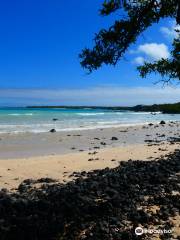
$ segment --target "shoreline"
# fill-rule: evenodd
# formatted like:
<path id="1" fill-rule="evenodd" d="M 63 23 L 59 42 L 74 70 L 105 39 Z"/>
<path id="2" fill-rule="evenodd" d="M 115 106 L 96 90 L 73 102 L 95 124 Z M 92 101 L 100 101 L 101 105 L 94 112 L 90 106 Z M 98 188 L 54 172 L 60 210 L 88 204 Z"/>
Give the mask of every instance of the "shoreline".
<path id="1" fill-rule="evenodd" d="M 152 124 L 135 127 L 127 127 L 59 133 L 5 135 L 0 137 L 0 192 L 3 226 L 8 226 L 1 229 L 2 237 L 12 233 L 18 236 L 32 236 L 32 240 L 37 233 L 47 239 L 57 236 L 66 236 L 62 239 L 76 238 L 78 232 L 79 236 L 90 234 L 96 238 L 100 229 L 104 235 L 104 221 L 108 222 L 111 218 L 110 229 L 118 229 L 119 236 L 127 236 L 127 230 L 135 239 L 134 226 L 161 228 L 167 229 L 167 220 L 175 240 L 179 233 L 179 216 L 178 207 L 179 191 L 177 191 L 179 184 L 179 170 L 180 123 L 175 123 Z M 51 229 L 51 225 L 56 226 L 55 232 Z M 19 221 L 19 215 L 23 220 Z M 92 229 L 92 222 L 92 218 L 94 226 Z"/>
<path id="2" fill-rule="evenodd" d="M 151 122 L 141 123 L 134 123 L 114 125 L 105 125 L 90 127 L 84 127 L 72 128 L 60 129 L 60 130 L 56 128 L 55 129 L 57 133 L 65 132 L 70 133 L 68 132 L 84 131 L 97 130 L 102 129 L 117 128 L 132 127 L 136 127 L 146 125 L 148 125 L 152 123 L 154 124 L 158 124 L 160 122 L 158 121 L 149 121 Z M 41 131 L 23 131 L 5 132 L 0 132 L 0 136 L 6 135 L 10 135 L 27 134 L 41 134 L 48 133 L 47 131 L 43 130 Z M 175 122 L 180 123 L 180 121 L 176 121 L 170 120 L 165 122 L 169 123 L 172 121 Z M 51 130 L 50 128 L 49 130 Z"/>
<path id="3" fill-rule="evenodd" d="M 38 133 L 30 133 L 8 134 L 0 134 L 0 159 L 13 159 L 18 158 L 18 159 L 31 157 L 42 156 L 46 156 L 57 155 L 80 152 L 87 151 L 94 149 L 102 149 L 110 147 L 118 147 L 127 146 L 135 143 L 138 144 L 144 144 L 149 142 L 147 141 L 157 142 L 168 141 L 172 138 L 176 137 L 180 137 L 180 122 L 167 122 L 164 124 L 152 124 L 154 123 L 132 126 L 123 126 L 119 127 L 103 128 L 87 130 L 82 129 L 75 131 L 50 132 Z M 113 137 L 116 140 L 112 140 Z"/>
<path id="4" fill-rule="evenodd" d="M 162 157 L 179 148 L 180 140 L 180 123 L 175 122 L 171 123 L 159 124 L 154 124 L 115 128 L 108 128 L 92 130 L 77 131 L 34 134 L 20 134 L 16 135 L 6 134 L 0 136 L 0 188 L 6 188 L 10 189 L 15 188 L 24 180 L 30 178 L 36 179 L 46 177 L 56 179 L 61 182 L 67 182 L 73 179 L 70 175 L 74 172 L 91 171 L 97 169 L 103 169 L 107 167 L 112 168 L 117 167 L 120 161 L 137 160 L 141 160 L 145 161 Z"/>
<path id="5" fill-rule="evenodd" d="M 87 131 L 103 129 L 110 129 L 134 127 L 148 126 L 150 124 L 159 124 L 159 120 L 154 121 L 152 120 L 148 122 L 136 123 L 129 123 L 110 125 L 105 125 L 97 126 L 87 127 L 69 128 L 61 129 L 53 128 L 55 129 L 57 133 L 65 132 L 66 133 L 80 131 Z M 4 135 L 15 135 L 17 136 L 19 134 L 43 134 L 48 133 L 47 131 L 43 130 L 41 131 L 23 131 L 5 132 L 0 132 L 0 137 Z M 180 124 L 180 121 L 168 120 L 166 120 L 166 123 L 175 123 Z M 49 131 L 51 130 L 50 128 Z"/>

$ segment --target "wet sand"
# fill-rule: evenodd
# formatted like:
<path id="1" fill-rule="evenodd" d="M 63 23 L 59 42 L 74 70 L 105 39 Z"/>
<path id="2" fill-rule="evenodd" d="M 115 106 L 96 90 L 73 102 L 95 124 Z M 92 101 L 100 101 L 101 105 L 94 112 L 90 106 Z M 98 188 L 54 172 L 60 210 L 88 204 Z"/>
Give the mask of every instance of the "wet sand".
<path id="1" fill-rule="evenodd" d="M 173 122 L 164 124 L 144 125 L 124 127 L 119 127 L 99 129 L 88 130 L 59 132 L 51 133 L 50 132 L 44 133 L 29 133 L 7 134 L 0 134 L 0 159 L 14 159 L 41 156 L 58 155 L 77 152 L 93 150 L 94 149 L 100 149 L 116 147 L 122 147 L 134 144 L 141 144 L 148 143 L 148 140 L 163 141 L 168 141 L 170 137 L 180 137 L 180 122 Z M 112 137 L 118 138 L 116 140 L 112 140 Z"/>
<path id="2" fill-rule="evenodd" d="M 61 182 L 66 182 L 72 180 L 71 174 L 74 172 L 89 171 L 96 169 L 102 169 L 108 167 L 112 168 L 118 166 L 119 162 L 120 161 L 132 159 L 133 160 L 148 160 L 160 157 L 179 148 L 179 142 L 175 143 L 171 143 L 171 139 L 180 137 L 180 123 L 166 123 L 165 125 L 161 124 L 137 126 L 91 130 L 86 130 L 70 132 L 43 133 L 37 134 L 30 133 L 22 134 L 5 134 L 0 136 L 0 188 L 4 187 L 9 189 L 16 188 L 24 179 L 31 178 L 35 179 L 45 177 L 54 178 Z"/>

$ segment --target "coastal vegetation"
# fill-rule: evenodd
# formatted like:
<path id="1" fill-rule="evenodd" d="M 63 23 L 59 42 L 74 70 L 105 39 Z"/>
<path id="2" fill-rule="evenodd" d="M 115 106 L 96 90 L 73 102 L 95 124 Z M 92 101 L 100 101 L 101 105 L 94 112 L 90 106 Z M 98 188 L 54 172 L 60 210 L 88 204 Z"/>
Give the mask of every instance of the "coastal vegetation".
<path id="1" fill-rule="evenodd" d="M 155 104 L 150 106 L 142 105 L 138 105 L 132 108 L 135 111 L 145 111 L 156 112 L 160 112 L 168 114 L 180 114 L 180 103 L 176 103 L 174 104 Z"/>
<path id="2" fill-rule="evenodd" d="M 104 110 L 121 111 L 125 110 L 123 111 L 129 110 L 127 111 L 144 112 L 160 112 L 168 114 L 180 114 L 180 101 L 179 103 L 167 104 L 163 104 L 145 105 L 138 105 L 131 107 L 117 106 L 113 107 L 95 106 L 29 106 L 26 108 L 57 108 L 64 109 L 62 108 L 71 109 L 100 109 Z"/>
<path id="3" fill-rule="evenodd" d="M 138 36 L 155 23 L 159 23 L 161 19 L 169 17 L 173 19 L 178 26 L 180 23 L 180 0 L 138 0 L 134 1 L 128 0 L 109 0 L 104 2 L 102 7 L 100 10 L 100 15 L 104 17 L 105 16 L 116 13 L 118 18 L 114 23 L 114 24 L 107 29 L 102 29 L 95 35 L 94 42 L 94 47 L 91 49 L 85 48 L 80 55 L 81 64 L 89 73 L 100 68 L 103 64 L 115 66 L 124 55 L 131 45 L 136 42 Z M 180 31 L 176 28 L 177 33 L 173 41 L 171 55 L 169 58 L 165 58 L 152 62 L 146 62 L 142 65 L 138 67 L 141 77 L 146 77 L 150 73 L 160 73 L 163 82 L 168 83 L 172 80 L 180 80 Z"/>

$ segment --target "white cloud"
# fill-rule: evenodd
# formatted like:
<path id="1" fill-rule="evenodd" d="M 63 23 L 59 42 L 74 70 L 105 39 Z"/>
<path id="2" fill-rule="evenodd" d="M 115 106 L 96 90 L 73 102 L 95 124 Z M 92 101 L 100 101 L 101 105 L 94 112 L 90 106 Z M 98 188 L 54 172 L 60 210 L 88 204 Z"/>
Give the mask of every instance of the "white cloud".
<path id="1" fill-rule="evenodd" d="M 160 32 L 167 38 L 171 40 L 178 37 L 178 32 L 177 34 L 176 30 L 180 30 L 180 25 L 176 25 L 176 22 L 174 21 L 172 21 L 169 27 L 165 26 L 160 28 Z"/>
<path id="2" fill-rule="evenodd" d="M 157 87 L 131 87 L 107 86 L 100 87 L 96 87 L 87 89 L 0 89 L 0 105 L 22 106 L 31 105 L 89 105 L 116 106 L 125 106 L 129 105 L 130 106 L 138 104 L 146 104 L 163 103 L 176 102 L 180 101 L 180 88 L 173 88 L 169 87 L 163 88 Z"/>
<path id="3" fill-rule="evenodd" d="M 159 44 L 155 43 L 145 43 L 147 44 L 140 45 L 138 48 L 138 52 L 143 53 L 149 58 L 152 60 L 158 60 L 162 58 L 168 58 L 170 55 L 168 48 L 164 43 Z"/>
<path id="4" fill-rule="evenodd" d="M 144 63 L 145 59 L 144 58 L 139 56 L 140 57 L 136 57 L 133 62 L 136 64 L 141 65 Z"/>

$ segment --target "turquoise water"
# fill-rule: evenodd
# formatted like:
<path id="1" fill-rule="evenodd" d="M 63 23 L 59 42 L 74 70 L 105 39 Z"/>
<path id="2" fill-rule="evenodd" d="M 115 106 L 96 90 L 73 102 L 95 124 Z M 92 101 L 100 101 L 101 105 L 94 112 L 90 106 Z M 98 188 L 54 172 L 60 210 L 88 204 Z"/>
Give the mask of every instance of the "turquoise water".
<path id="1" fill-rule="evenodd" d="M 146 112 L 117 111 L 106 110 L 102 109 L 91 109 L 87 108 L 81 109 L 57 109 L 59 108 L 51 109 L 46 109 L 42 108 L 37 109 L 17 108 L 0 108 L 0 133 L 7 133 L 30 132 L 46 132 L 53 128 L 54 128 L 58 131 L 73 130 L 88 129 L 92 129 L 109 127 L 124 126 L 135 125 L 153 122 L 158 122 L 162 120 L 169 121 L 180 121 L 180 114 L 175 115 L 171 114 L 165 114 L 157 113 L 154 115 L 150 113 Z M 53 118 L 57 118 L 57 121 L 53 121 Z"/>

